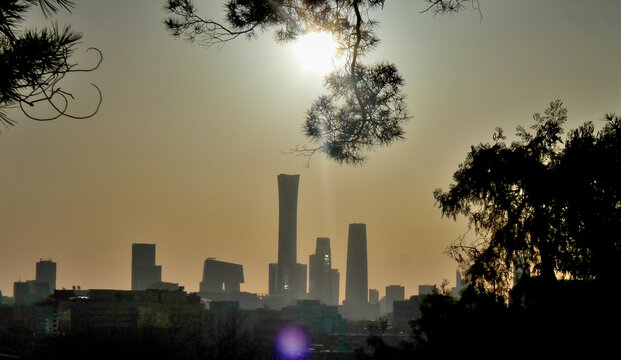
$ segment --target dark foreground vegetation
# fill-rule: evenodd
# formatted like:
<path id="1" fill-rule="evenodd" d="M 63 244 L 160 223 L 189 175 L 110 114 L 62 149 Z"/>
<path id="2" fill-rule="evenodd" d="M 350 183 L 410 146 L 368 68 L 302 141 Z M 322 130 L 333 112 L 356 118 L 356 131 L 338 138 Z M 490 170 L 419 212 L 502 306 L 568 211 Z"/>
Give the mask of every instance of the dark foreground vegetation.
<path id="1" fill-rule="evenodd" d="M 156 326 L 146 326 L 139 329 L 118 329 L 87 331 L 71 334 L 63 334 L 59 333 L 37 338 L 28 330 L 16 328 L 10 329 L 0 334 L 0 353 L 9 353 L 27 359 L 159 359 L 222 359 L 273 359 L 269 340 L 264 339 L 252 333 L 239 317 L 232 313 L 228 317 L 215 319 L 210 317 L 178 318 L 165 328 Z"/>
<path id="2" fill-rule="evenodd" d="M 579 356 L 601 358 L 614 353 L 621 311 L 618 302 L 621 254 L 621 117 L 608 113 L 599 132 L 593 122 L 588 122 L 564 136 L 563 126 L 567 119 L 567 109 L 557 99 L 541 114 L 535 114 L 529 130 L 518 125 L 515 140 L 509 143 L 501 128 L 494 131 L 493 142 L 474 145 L 453 176 L 454 182 L 447 191 L 436 190 L 434 196 L 443 214 L 451 219 L 461 215 L 468 219 L 472 232 L 461 237 L 447 250 L 465 270 L 470 286 L 459 301 L 441 293 L 427 297 L 421 307 L 421 318 L 413 322 L 413 339 L 398 346 L 388 346 L 379 336 L 368 339 L 373 351 L 358 354 L 358 359 L 465 358 L 575 358 Z"/>
<path id="3" fill-rule="evenodd" d="M 527 279 L 512 291 L 511 301 L 508 305 L 504 299 L 493 294 L 476 292 L 472 287 L 466 290 L 459 302 L 448 295 L 438 294 L 428 296 L 421 306 L 422 318 L 412 322 L 413 331 L 411 340 L 403 342 L 398 346 L 388 346 L 380 336 L 369 337 L 370 351 L 358 351 L 356 359 L 435 359 L 454 358 L 490 359 L 505 358 L 511 359 L 544 358 L 604 358 L 615 351 L 618 334 L 616 328 L 621 316 L 614 289 L 608 284 L 586 281 L 565 281 L 547 282 L 540 279 Z"/>
<path id="4" fill-rule="evenodd" d="M 412 332 L 399 345 L 385 336 L 391 331 L 389 326 L 372 332 L 367 341 L 367 345 L 352 352 L 330 353 L 313 353 L 301 358 L 328 359 L 416 359 L 471 358 L 481 359 L 502 358 L 575 358 L 579 356 L 601 358 L 616 348 L 618 331 L 617 326 L 621 318 L 615 287 L 595 281 L 581 281 L 565 280 L 552 282 L 538 278 L 525 278 L 511 292 L 508 300 L 489 292 L 479 292 L 473 287 L 466 288 L 459 300 L 441 292 L 425 297 L 421 306 L 421 317 L 411 322 Z M 16 327 L 0 331 L 0 353 L 18 356 L 24 359 L 278 359 L 273 344 L 273 336 L 255 331 L 242 319 L 231 313 L 227 316 L 217 318 L 209 317 L 176 319 L 166 327 L 150 326 L 129 330 L 88 331 L 71 334 L 58 333 L 34 338 L 32 332 Z"/>

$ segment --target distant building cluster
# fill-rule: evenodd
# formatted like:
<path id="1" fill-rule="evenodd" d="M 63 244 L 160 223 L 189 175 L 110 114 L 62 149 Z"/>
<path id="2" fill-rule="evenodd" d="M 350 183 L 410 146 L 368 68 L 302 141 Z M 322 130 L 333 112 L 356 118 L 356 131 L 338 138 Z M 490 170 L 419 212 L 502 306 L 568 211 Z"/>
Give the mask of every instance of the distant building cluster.
<path id="1" fill-rule="evenodd" d="M 268 265 L 268 293 L 263 295 L 241 291 L 241 284 L 245 282 L 243 265 L 207 257 L 203 264 L 202 279 L 197 293 L 188 294 L 180 284 L 162 281 L 162 266 L 156 264 L 156 244 L 134 243 L 131 249 L 131 290 L 84 290 L 74 286 L 72 290 L 56 290 L 57 265 L 52 260 L 42 260 L 36 263 L 36 280 L 14 282 L 13 299 L 0 296 L 0 330 L 9 323 L 19 323 L 37 333 L 67 333 L 103 329 L 137 329 L 147 326 L 164 328 L 172 326 L 175 316 L 194 317 L 210 316 L 216 318 L 234 312 L 244 317 L 258 333 L 272 336 L 276 330 L 288 324 L 295 324 L 314 336 L 339 334 L 340 338 L 323 338 L 322 343 L 339 350 L 344 341 L 350 344 L 365 345 L 368 323 L 383 317 L 392 324 L 391 331 L 397 341 L 408 332 L 410 320 L 420 317 L 420 304 L 423 296 L 437 292 L 435 285 L 419 285 L 418 294 L 406 300 L 405 289 L 402 285 L 386 285 L 384 297 L 377 289 L 369 289 L 368 279 L 367 226 L 363 223 L 351 223 L 348 230 L 344 302 L 339 304 L 340 274 L 338 269 L 334 268 L 330 237 L 316 237 L 315 253 L 309 255 L 308 265 L 297 262 L 297 207 L 300 175 L 277 175 L 279 204 L 278 246 L 277 261 Z M 451 290 L 457 299 L 466 285 L 457 271 L 456 287 Z"/>
<path id="2" fill-rule="evenodd" d="M 53 293 L 56 286 L 56 280 L 57 264 L 50 260 L 44 260 L 42 259 L 36 263 L 36 280 L 20 281 L 14 283 L 13 292 L 14 301 L 16 305 L 30 305 L 47 297 Z"/>

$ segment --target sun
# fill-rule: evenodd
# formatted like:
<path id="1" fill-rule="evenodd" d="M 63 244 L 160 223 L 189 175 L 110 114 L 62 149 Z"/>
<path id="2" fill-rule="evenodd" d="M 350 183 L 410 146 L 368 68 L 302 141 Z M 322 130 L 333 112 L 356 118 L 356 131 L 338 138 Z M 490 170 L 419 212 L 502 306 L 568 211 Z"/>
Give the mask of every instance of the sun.
<path id="1" fill-rule="evenodd" d="M 320 73 L 326 73 L 335 67 L 334 63 L 335 63 L 336 52 L 338 45 L 330 34 L 325 32 L 311 32 L 304 35 L 295 43 L 294 48 L 296 54 L 303 67 L 309 70 Z"/>

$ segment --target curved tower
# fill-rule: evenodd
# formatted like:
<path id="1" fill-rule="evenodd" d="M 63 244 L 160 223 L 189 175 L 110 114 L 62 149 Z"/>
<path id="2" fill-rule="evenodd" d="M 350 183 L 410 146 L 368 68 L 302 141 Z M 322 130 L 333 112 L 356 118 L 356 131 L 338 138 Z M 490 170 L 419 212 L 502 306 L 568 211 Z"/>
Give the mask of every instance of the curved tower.
<path id="1" fill-rule="evenodd" d="M 307 269 L 306 265 L 297 263 L 297 206 L 299 179 L 300 175 L 291 175 L 281 174 L 277 176 L 279 197 L 279 228 L 278 251 L 278 263 L 269 265 L 269 277 L 270 281 L 269 290 L 271 294 L 285 295 L 294 297 L 300 297 L 306 295 L 306 285 Z"/>

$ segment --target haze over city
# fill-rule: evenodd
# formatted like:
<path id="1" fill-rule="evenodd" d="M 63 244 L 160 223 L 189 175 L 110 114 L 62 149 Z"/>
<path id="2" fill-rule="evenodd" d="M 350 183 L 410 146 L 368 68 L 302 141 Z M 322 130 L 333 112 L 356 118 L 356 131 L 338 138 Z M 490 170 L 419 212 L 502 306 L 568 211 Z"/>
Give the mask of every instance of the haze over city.
<path id="1" fill-rule="evenodd" d="M 417 286 L 449 280 L 453 286 L 456 263 L 443 253 L 448 244 L 468 230 L 466 222 L 443 219 L 432 198 L 434 188 L 447 188 L 452 175 L 472 145 L 492 140 L 493 129 L 500 125 L 509 135 L 517 125 L 529 125 L 533 113 L 542 112 L 549 102 L 559 97 L 569 109 L 568 130 L 588 120 L 597 121 L 607 112 L 621 112 L 621 47 L 620 4 L 616 1 L 599 1 L 595 4 L 582 1 L 481 1 L 482 16 L 472 8 L 451 17 L 420 13 L 426 4 L 408 0 L 388 1 L 379 14 L 381 44 L 366 60 L 372 62 L 385 60 L 396 63 L 405 79 L 409 119 L 405 140 L 371 153 L 363 166 L 339 165 L 317 153 L 306 168 L 307 158 L 283 153 L 307 142 L 300 131 L 304 113 L 315 97 L 324 92 L 322 71 L 305 67 L 295 51 L 295 44 L 277 44 L 267 32 L 252 40 L 239 39 L 219 47 L 204 48 L 171 38 L 164 28 L 161 1 L 79 1 L 72 14 L 59 13 L 59 22 L 66 22 L 85 35 L 75 59 L 87 65 L 98 61 L 86 48 L 96 46 L 105 56 L 100 70 L 70 78 L 84 112 L 97 100 L 89 82 L 99 85 L 104 100 L 97 116 L 83 120 L 64 119 L 43 123 L 22 119 L 18 109 L 11 110 L 19 124 L 0 133 L 0 291 L 11 296 L 13 281 L 34 278 L 34 262 L 49 257 L 58 263 L 57 287 L 130 289 L 131 243 L 157 243 L 157 264 L 162 266 L 162 280 L 179 283 L 189 291 L 198 291 L 205 257 L 244 265 L 245 280 L 241 291 L 268 293 L 268 264 L 276 261 L 278 238 L 278 202 L 277 173 L 300 174 L 297 228 L 297 259 L 306 264 L 318 237 L 330 237 L 334 267 L 341 270 L 341 301 L 344 297 L 347 236 L 349 223 L 367 223 L 369 288 L 381 289 L 390 284 L 404 285 L 408 296 L 416 293 Z M 32 24 L 48 23 L 37 10 L 28 15 Z"/>

